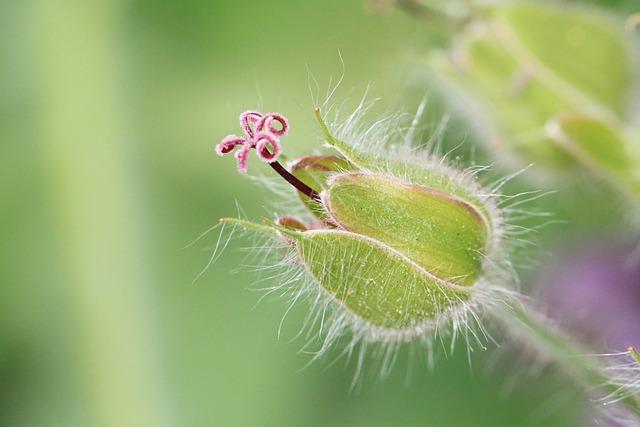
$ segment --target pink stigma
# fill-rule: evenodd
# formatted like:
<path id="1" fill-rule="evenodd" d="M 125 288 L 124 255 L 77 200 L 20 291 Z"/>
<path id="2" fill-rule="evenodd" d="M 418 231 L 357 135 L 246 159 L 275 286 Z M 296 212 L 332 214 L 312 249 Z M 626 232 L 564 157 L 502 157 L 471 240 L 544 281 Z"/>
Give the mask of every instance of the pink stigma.
<path id="1" fill-rule="evenodd" d="M 244 136 L 230 135 L 224 138 L 216 147 L 216 151 L 218 155 L 222 156 L 233 151 L 239 146 L 239 150 L 234 154 L 237 160 L 237 165 L 239 173 L 246 173 L 248 166 L 248 160 L 250 149 L 255 148 L 259 158 L 268 163 L 274 163 L 281 154 L 281 149 L 279 137 L 284 136 L 287 132 L 289 128 L 287 120 L 283 115 L 276 113 L 263 114 L 255 111 L 246 111 L 240 115 L 240 124 L 244 132 Z M 279 126 L 276 128 L 276 121 Z"/>

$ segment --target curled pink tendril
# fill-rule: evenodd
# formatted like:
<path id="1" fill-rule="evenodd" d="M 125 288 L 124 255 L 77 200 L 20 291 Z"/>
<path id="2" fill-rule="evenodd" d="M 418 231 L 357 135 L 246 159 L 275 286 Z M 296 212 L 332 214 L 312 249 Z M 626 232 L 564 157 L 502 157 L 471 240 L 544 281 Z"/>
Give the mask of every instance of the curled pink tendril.
<path id="1" fill-rule="evenodd" d="M 244 132 L 244 136 L 230 135 L 225 137 L 216 147 L 216 151 L 218 155 L 222 156 L 235 150 L 239 145 L 240 149 L 234 154 L 237 160 L 238 170 L 241 173 L 246 173 L 248 166 L 248 157 L 251 149 L 255 148 L 259 158 L 268 163 L 275 162 L 281 153 L 281 148 L 279 138 L 287 133 L 289 126 L 286 118 L 280 114 L 276 113 L 263 114 L 255 111 L 246 111 L 240 115 L 240 124 Z"/>

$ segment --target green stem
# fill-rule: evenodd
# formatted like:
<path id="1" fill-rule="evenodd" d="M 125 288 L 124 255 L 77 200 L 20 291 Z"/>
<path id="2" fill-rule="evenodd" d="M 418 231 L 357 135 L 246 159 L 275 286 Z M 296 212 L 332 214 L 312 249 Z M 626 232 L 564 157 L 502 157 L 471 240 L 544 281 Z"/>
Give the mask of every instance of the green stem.
<path id="1" fill-rule="evenodd" d="M 34 23 L 31 28 L 34 54 L 35 84 L 41 90 L 35 123 L 40 133 L 42 161 L 46 172 L 57 236 L 64 251 L 60 256 L 68 292 L 69 308 L 78 326 L 70 366 L 80 374 L 79 406 L 94 426 L 174 426 L 169 396 L 165 394 L 162 366 L 159 360 L 162 350 L 155 338 L 154 292 L 145 257 L 149 249 L 140 245 L 144 240 L 143 229 L 146 219 L 141 218 L 135 170 L 129 166 L 131 144 L 125 136 L 128 132 L 123 111 L 128 103 L 123 83 L 120 79 L 122 58 L 118 36 L 124 3 L 119 1 L 91 2 L 80 0 L 49 1 L 41 0 L 30 7 Z"/>
<path id="2" fill-rule="evenodd" d="M 632 392 L 613 383 L 610 376 L 596 358 L 588 354 L 588 351 L 554 327 L 551 322 L 529 305 L 524 303 L 520 304 L 516 303 L 498 308 L 491 315 L 509 332 L 558 365 L 580 386 L 590 393 L 595 390 L 601 393 L 601 397 L 609 395 L 620 397 L 618 404 L 636 417 L 640 418 L 640 403 L 637 398 Z"/>

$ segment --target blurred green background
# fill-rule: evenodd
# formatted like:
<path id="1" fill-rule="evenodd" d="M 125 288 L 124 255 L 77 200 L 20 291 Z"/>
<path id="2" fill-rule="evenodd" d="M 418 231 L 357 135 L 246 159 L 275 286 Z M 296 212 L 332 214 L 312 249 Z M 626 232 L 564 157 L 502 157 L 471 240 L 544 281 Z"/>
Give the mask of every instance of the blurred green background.
<path id="1" fill-rule="evenodd" d="M 371 97 L 381 96 L 387 105 L 403 105 L 402 57 L 430 45 L 427 28 L 404 14 L 372 15 L 357 0 L 217 1 L 98 1 L 45 0 L 39 1 L 4 1 L 0 6 L 0 117 L 0 236 L 0 426 L 304 426 L 337 425 L 367 426 L 408 425 L 449 426 L 582 425 L 582 402 L 572 389 L 558 386 L 547 375 L 511 381 L 519 369 L 501 360 L 486 368 L 489 354 L 473 354 L 470 367 L 463 347 L 447 358 L 441 355 L 433 373 L 419 363 L 409 372 L 404 349 L 389 379 L 376 380 L 374 371 L 359 392 L 349 392 L 354 366 L 325 360 L 305 367 L 311 356 L 298 351 L 304 342 L 291 341 L 306 314 L 303 306 L 288 315 L 281 339 L 277 338 L 278 325 L 285 310 L 284 302 L 269 297 L 256 306 L 260 293 L 248 291 L 256 276 L 250 273 L 231 273 L 244 257 L 237 241 L 195 285 L 191 282 L 206 263 L 217 237 L 214 233 L 188 249 L 180 249 L 223 216 L 236 214 L 236 199 L 251 219 L 267 214 L 264 190 L 236 174 L 233 159 L 218 159 L 212 148 L 223 135 L 239 132 L 236 118 L 241 111 L 254 108 L 285 113 L 293 127 L 284 144 L 290 156 L 318 147 L 319 134 L 313 122 L 307 65 L 324 89 L 343 72 L 338 50 L 345 61 L 345 78 L 338 95 L 357 101 L 371 82 Z M 548 202 L 565 217 L 589 202 L 588 195 L 579 200 L 559 197 Z M 596 221 L 590 218 L 613 214 L 592 208 L 589 218 L 576 219 L 574 233 Z M 634 2 L 611 2 L 613 6 L 627 11 Z M 252 170 L 269 172 L 254 160 Z M 553 227 L 543 239 L 553 240 Z"/>

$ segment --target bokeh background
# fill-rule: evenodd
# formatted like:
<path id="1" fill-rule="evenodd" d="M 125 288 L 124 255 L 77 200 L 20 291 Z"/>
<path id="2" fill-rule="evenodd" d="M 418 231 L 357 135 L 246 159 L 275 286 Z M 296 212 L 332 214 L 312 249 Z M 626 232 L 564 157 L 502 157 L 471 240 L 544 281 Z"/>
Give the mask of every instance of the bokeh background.
<path id="1" fill-rule="evenodd" d="M 319 133 L 313 122 L 309 69 L 324 91 L 344 73 L 337 97 L 357 102 L 371 83 L 370 97 L 382 97 L 381 105 L 410 109 L 421 93 L 407 93 L 404 60 L 440 42 L 422 23 L 400 13 L 370 14 L 359 0 L 133 1 L 28 0 L 3 2 L 0 6 L 0 268 L 0 426 L 406 426 L 563 426 L 584 425 L 583 398 L 553 374 L 527 375 L 507 356 L 497 360 L 482 352 L 473 353 L 470 364 L 463 346 L 451 355 L 441 354 L 433 372 L 419 363 L 409 372 L 404 350 L 390 377 L 379 381 L 371 371 L 359 392 L 349 391 L 355 368 L 343 360 L 330 366 L 330 359 L 306 366 L 312 356 L 299 351 L 304 342 L 292 340 L 305 314 L 304 306 L 289 313 L 279 340 L 276 333 L 286 305 L 270 297 L 256 305 L 261 294 L 249 290 L 256 275 L 233 270 L 243 261 L 242 242 L 233 242 L 223 256 L 195 283 L 191 282 L 206 264 L 217 237 L 215 232 L 187 249 L 182 248 L 223 216 L 236 214 L 236 200 L 251 219 L 268 213 L 264 190 L 236 174 L 233 159 L 217 159 L 212 148 L 222 136 L 239 131 L 236 118 L 244 109 L 255 108 L 286 113 L 293 127 L 285 142 L 288 155 L 296 155 L 319 145 Z M 601 195 L 560 190 L 544 202 L 565 224 L 547 227 L 540 235 L 540 247 L 549 248 L 597 229 L 603 236 L 619 233 L 616 209 L 596 202 Z M 635 6 L 631 0 L 599 2 L 624 14 Z M 537 251 L 530 264 L 545 263 L 545 251 Z M 251 167 L 259 173 L 264 166 L 254 161 Z"/>

